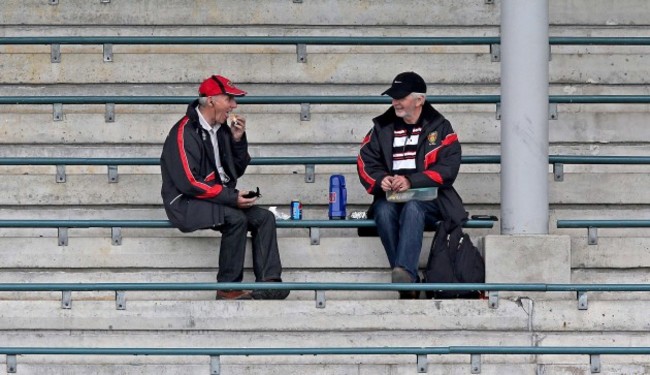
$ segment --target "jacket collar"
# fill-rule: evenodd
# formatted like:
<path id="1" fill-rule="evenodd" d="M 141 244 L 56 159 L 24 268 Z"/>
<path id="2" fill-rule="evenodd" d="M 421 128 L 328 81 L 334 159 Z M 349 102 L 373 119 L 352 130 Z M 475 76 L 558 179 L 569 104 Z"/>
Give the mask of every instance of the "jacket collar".
<path id="1" fill-rule="evenodd" d="M 425 101 L 422 109 L 421 118 L 421 123 L 423 127 L 432 126 L 438 126 L 436 125 L 444 120 L 444 116 L 437 111 L 428 101 Z M 380 126 L 385 126 L 394 124 L 398 118 L 395 113 L 395 109 L 391 106 L 388 110 L 381 115 L 374 118 L 373 121 Z"/>

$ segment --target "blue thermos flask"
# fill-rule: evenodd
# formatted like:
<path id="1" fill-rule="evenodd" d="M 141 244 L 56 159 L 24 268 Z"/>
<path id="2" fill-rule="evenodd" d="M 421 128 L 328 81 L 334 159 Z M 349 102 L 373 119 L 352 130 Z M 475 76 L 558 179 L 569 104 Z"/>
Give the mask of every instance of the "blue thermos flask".
<path id="1" fill-rule="evenodd" d="M 346 219 L 346 214 L 347 192 L 345 183 L 345 179 L 343 175 L 333 175 L 330 177 L 329 194 L 329 209 L 328 214 L 330 219 Z"/>

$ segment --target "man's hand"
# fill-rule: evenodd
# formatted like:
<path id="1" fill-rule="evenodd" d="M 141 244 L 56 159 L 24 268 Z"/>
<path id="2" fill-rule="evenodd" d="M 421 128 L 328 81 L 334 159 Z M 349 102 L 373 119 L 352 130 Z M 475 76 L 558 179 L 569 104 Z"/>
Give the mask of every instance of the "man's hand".
<path id="1" fill-rule="evenodd" d="M 235 142 L 239 142 L 241 139 L 246 130 L 246 121 L 245 117 L 237 116 L 235 121 L 233 124 L 229 124 L 231 129 L 232 134 L 235 141 Z"/>
<path id="2" fill-rule="evenodd" d="M 239 191 L 237 201 L 237 207 L 241 209 L 244 209 L 249 208 L 253 206 L 257 199 L 257 197 L 250 198 L 246 198 L 242 196 L 248 193 L 248 191 Z"/>
<path id="3" fill-rule="evenodd" d="M 383 178 L 380 184 L 381 187 L 383 191 L 387 192 L 392 190 L 392 186 L 394 177 L 389 175 Z"/>
<path id="4" fill-rule="evenodd" d="M 397 175 L 392 178 L 391 190 L 395 191 L 396 192 L 402 192 L 408 190 L 411 186 L 411 184 L 409 180 L 404 176 Z"/>

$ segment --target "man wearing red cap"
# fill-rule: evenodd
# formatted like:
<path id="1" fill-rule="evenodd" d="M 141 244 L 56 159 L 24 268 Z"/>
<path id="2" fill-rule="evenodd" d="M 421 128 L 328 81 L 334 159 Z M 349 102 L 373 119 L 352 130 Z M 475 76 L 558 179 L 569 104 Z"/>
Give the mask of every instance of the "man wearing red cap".
<path id="1" fill-rule="evenodd" d="M 257 196 L 247 197 L 247 191 L 239 191 L 236 187 L 237 179 L 243 175 L 251 159 L 248 150 L 245 118 L 230 113 L 237 107 L 236 97 L 244 96 L 246 92 L 235 87 L 229 79 L 218 75 L 213 75 L 202 82 L 199 88 L 199 98 L 189 105 L 185 116 L 173 126 L 165 141 L 161 157 L 162 188 L 161 192 L 166 213 L 172 224 L 182 232 L 191 232 L 200 229 L 213 229 L 222 232 L 217 282 L 242 282 L 247 232 L 251 231 L 252 241 L 254 274 L 257 282 L 281 282 L 282 268 L 278 249 L 275 218 L 271 212 L 255 205 Z M 250 291 L 232 290 L 218 290 L 216 299 L 285 299 L 290 290 L 271 289 Z"/>
<path id="2" fill-rule="evenodd" d="M 390 88 L 381 94 L 392 97 L 392 106 L 383 114 L 373 119 L 374 125 L 363 140 L 357 160 L 358 175 L 362 184 L 368 193 L 373 195 L 373 202 L 368 215 L 375 220 L 378 232 L 392 269 L 392 281 L 396 283 L 419 282 L 418 267 L 425 226 L 434 225 L 438 220 L 447 219 L 458 225 L 468 218 L 460 197 L 452 186 L 459 171 L 461 159 L 461 146 L 450 122 L 426 100 L 426 82 L 415 72 L 402 72 L 395 77 Z M 387 193 L 392 192 L 400 193 L 412 188 L 423 188 L 438 187 L 437 198 L 425 200 L 412 200 L 400 203 L 387 200 Z M 418 298 L 418 291 L 400 291 L 400 299 Z"/>

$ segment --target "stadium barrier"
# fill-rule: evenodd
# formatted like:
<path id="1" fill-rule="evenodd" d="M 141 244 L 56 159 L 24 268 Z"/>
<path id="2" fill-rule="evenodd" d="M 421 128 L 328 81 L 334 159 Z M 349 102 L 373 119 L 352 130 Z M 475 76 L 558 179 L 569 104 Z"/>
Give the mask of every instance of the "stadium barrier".
<path id="1" fill-rule="evenodd" d="M 587 292 L 645 292 L 650 291 L 650 284 L 557 284 L 535 283 L 356 283 L 334 282 L 330 283 L 314 282 L 285 282 L 281 283 L 247 282 L 233 283 L 0 283 L 0 292 L 15 292 L 58 291 L 62 292 L 61 309 L 72 309 L 72 291 L 114 291 L 116 298 L 116 310 L 126 310 L 126 299 L 125 295 L 127 291 L 165 291 L 230 290 L 258 290 L 267 289 L 290 290 L 311 290 L 315 291 L 316 308 L 325 308 L 326 304 L 325 291 L 398 291 L 402 290 L 421 291 L 483 291 L 488 293 L 487 303 L 489 308 L 496 309 L 499 305 L 499 291 L 556 292 L 576 292 L 578 310 L 588 310 Z"/>
<path id="2" fill-rule="evenodd" d="M 598 228 L 650 228 L 650 220 L 641 220 L 643 219 L 636 220 L 632 219 L 612 220 L 594 220 L 576 219 L 572 220 L 567 219 L 563 220 L 557 220 L 557 228 L 586 228 L 588 231 L 588 245 L 594 245 L 598 244 Z"/>
<path id="3" fill-rule="evenodd" d="M 159 158 L 75 158 L 53 157 L 0 157 L 0 165 L 14 166 L 23 165 L 53 165 L 57 167 L 56 182 L 65 182 L 65 165 L 108 165 L 108 182 L 118 182 L 118 165 L 159 165 Z M 650 165 L 650 156 L 637 156 L 575 155 L 549 155 L 549 164 L 553 164 L 553 172 L 555 181 L 563 181 L 564 175 L 563 168 L 564 164 L 579 164 L 612 165 L 620 164 L 631 165 Z M 260 157 L 252 158 L 250 165 L 305 165 L 305 182 L 315 182 L 315 165 L 319 164 L 338 165 L 354 165 L 357 161 L 356 156 L 315 156 L 311 157 Z M 500 155 L 463 155 L 461 164 L 499 164 L 501 160 Z"/>
<path id="4" fill-rule="evenodd" d="M 197 98 L 190 96 L 28 96 L 0 96 L 0 104 L 9 105 L 38 105 L 51 104 L 53 108 L 53 121 L 63 121 L 63 104 L 105 104 L 105 122 L 114 122 L 116 118 L 115 111 L 115 105 L 119 104 L 166 105 L 186 105 Z M 391 104 L 391 98 L 383 96 L 246 96 L 237 99 L 238 104 L 297 104 L 301 106 L 300 115 L 301 121 L 307 121 L 311 118 L 310 111 L 310 104 L 346 104 L 350 105 L 365 104 Z M 650 95 L 549 95 L 549 119 L 555 120 L 559 118 L 557 104 L 645 104 L 650 103 Z M 500 95 L 428 95 L 427 100 L 433 104 L 496 104 L 496 118 L 500 120 Z"/>
<path id="5" fill-rule="evenodd" d="M 601 355 L 650 355 L 650 347 L 624 347 L 546 346 L 445 346 L 441 347 L 322 347 L 280 348 L 123 348 L 44 347 L 0 347 L 0 354 L 7 355 L 7 373 L 17 373 L 17 355 L 102 355 L 107 356 L 122 355 L 145 356 L 210 356 L 209 375 L 221 375 L 221 356 L 256 356 L 333 355 L 416 355 L 417 373 L 428 373 L 428 355 L 444 355 L 459 354 L 470 355 L 470 367 L 472 375 L 481 373 L 481 355 L 589 355 L 590 373 L 601 373 Z"/>

